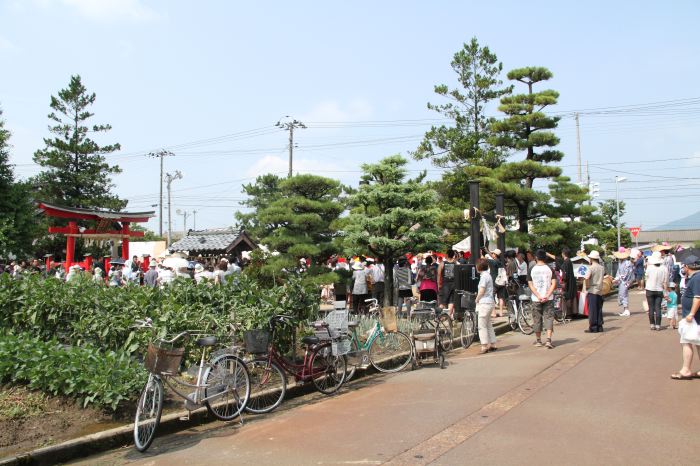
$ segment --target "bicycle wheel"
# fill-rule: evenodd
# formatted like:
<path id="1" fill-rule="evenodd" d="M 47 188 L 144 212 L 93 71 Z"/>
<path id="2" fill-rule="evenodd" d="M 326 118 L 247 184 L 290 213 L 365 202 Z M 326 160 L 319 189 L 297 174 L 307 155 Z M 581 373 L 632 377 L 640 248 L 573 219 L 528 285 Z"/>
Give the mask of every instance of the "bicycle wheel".
<path id="1" fill-rule="evenodd" d="M 515 301 L 509 299 L 508 304 L 508 322 L 512 330 L 516 330 L 518 327 L 518 323 L 516 317 L 516 307 L 517 305 Z"/>
<path id="2" fill-rule="evenodd" d="M 452 348 L 453 331 L 452 320 L 447 313 L 441 313 L 438 318 L 438 331 L 440 344 L 444 352 L 450 351 Z"/>
<path id="3" fill-rule="evenodd" d="M 346 375 L 344 383 L 345 382 L 347 382 L 351 380 L 355 373 L 357 369 L 357 365 L 347 363 L 347 371 Z M 351 352 L 355 352 L 355 353 L 359 352 L 359 348 L 358 346 L 355 338 L 351 338 Z"/>
<path id="4" fill-rule="evenodd" d="M 160 421 L 163 405 L 163 384 L 159 377 L 151 374 L 146 385 L 143 390 L 138 402 L 135 416 L 134 427 L 134 440 L 135 446 L 138 451 L 143 452 L 147 450 L 154 439 L 155 433 Z"/>
<path id="5" fill-rule="evenodd" d="M 248 362 L 248 369 L 250 373 L 251 385 L 251 393 L 247 404 L 245 410 L 249 412 L 258 414 L 270 412 L 280 405 L 286 394 L 286 376 L 283 370 L 275 363 L 264 358 L 258 358 Z"/>
<path id="6" fill-rule="evenodd" d="M 312 356 L 311 365 L 311 377 L 314 385 L 319 392 L 329 395 L 337 391 L 344 382 L 346 377 L 347 365 L 345 356 L 338 356 L 331 354 L 331 343 L 326 343 L 316 348 Z"/>
<path id="7" fill-rule="evenodd" d="M 369 358 L 371 363 L 378 371 L 386 373 L 398 372 L 405 368 L 412 360 L 412 346 L 411 339 L 405 334 L 399 331 L 391 333 L 386 333 L 382 332 L 373 340 L 369 350 Z"/>
<path id="8" fill-rule="evenodd" d="M 205 402 L 207 409 L 212 415 L 221 420 L 228 421 L 237 417 L 247 404 L 250 394 L 250 376 L 245 363 L 239 358 L 233 355 L 225 354 L 214 359 L 204 375 L 204 383 L 206 387 L 204 390 Z"/>
<path id="9" fill-rule="evenodd" d="M 518 321 L 518 325 L 523 334 L 529 335 L 533 333 L 533 328 L 534 322 L 532 314 L 531 306 L 529 302 L 520 302 L 520 313 Z"/>
<path id="10" fill-rule="evenodd" d="M 461 344 L 463 348 L 467 348 L 471 345 L 474 340 L 476 332 L 476 328 L 475 317 L 474 313 L 470 311 L 465 311 L 462 322 L 460 335 L 461 339 Z"/>

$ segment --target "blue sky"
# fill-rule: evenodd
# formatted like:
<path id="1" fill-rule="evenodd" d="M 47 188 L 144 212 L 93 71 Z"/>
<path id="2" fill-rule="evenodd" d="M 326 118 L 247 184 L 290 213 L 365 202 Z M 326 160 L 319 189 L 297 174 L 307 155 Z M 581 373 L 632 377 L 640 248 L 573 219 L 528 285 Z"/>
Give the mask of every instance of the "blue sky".
<path id="1" fill-rule="evenodd" d="M 556 110 L 562 112 L 700 97 L 700 30 L 697 26 L 700 10 L 698 2 L 498 2 L 497 7 L 474 1 L 296 2 L 265 2 L 109 0 L 0 0 L 0 102 L 14 147 L 11 157 L 20 178 L 38 173 L 31 156 L 48 134 L 49 98 L 67 85 L 71 74 L 80 74 L 89 90 L 97 94 L 95 123 L 111 123 L 113 130 L 97 142 L 121 142 L 122 152 L 109 157 L 125 171 L 115 179 L 119 196 L 129 199 L 129 210 L 149 210 L 158 200 L 158 162 L 143 155 L 164 146 L 177 155 L 166 160 L 166 171 L 181 170 L 185 178 L 173 182 L 173 209 L 197 210 L 197 228 L 231 225 L 241 195 L 241 183 L 267 172 L 287 173 L 287 134 L 272 126 L 285 114 L 305 122 L 309 128 L 296 131 L 295 171 L 312 172 L 356 185 L 360 164 L 414 149 L 437 114 L 426 110 L 426 102 L 440 103 L 432 88 L 437 83 L 455 84 L 454 74 L 449 65 L 452 55 L 474 36 L 498 55 L 505 69 L 534 65 L 549 67 L 555 77 L 546 85 L 562 94 Z M 581 116 L 582 158 L 591 164 L 591 179 L 601 183 L 601 198 L 615 198 L 614 175 L 626 176 L 629 181 L 620 185 L 621 198 L 628 202 L 627 224 L 652 228 L 697 211 L 696 195 L 700 189 L 700 104 L 672 105 L 653 112 Z M 558 129 L 566 174 L 576 177 L 576 134 L 573 118 L 563 118 Z M 411 162 L 411 170 L 427 168 L 432 179 L 441 173 L 426 162 Z M 182 229 L 182 218 L 173 214 L 173 230 Z"/>

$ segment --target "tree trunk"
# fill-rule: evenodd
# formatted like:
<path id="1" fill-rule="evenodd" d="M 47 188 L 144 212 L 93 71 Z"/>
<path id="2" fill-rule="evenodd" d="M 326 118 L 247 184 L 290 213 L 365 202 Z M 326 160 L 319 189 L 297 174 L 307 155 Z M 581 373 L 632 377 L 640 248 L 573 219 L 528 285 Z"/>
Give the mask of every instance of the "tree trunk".
<path id="1" fill-rule="evenodd" d="M 519 232 L 528 233 L 528 204 L 518 203 L 518 210 Z"/>
<path id="2" fill-rule="evenodd" d="M 383 256 L 383 264 L 385 269 L 384 286 L 384 299 L 383 306 L 391 306 L 393 302 L 394 286 L 394 270 L 393 263 L 394 261 L 392 256 Z"/>

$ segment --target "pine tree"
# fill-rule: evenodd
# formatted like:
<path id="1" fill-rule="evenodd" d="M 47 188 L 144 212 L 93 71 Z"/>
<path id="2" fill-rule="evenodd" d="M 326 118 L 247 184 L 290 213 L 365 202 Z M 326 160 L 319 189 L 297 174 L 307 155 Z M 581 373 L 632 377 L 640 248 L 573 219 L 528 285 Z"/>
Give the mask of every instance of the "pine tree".
<path id="1" fill-rule="evenodd" d="M 526 85 L 528 89 L 527 93 L 502 97 L 499 109 L 508 116 L 504 119 L 493 123 L 492 128 L 496 134 L 492 140 L 493 145 L 517 152 L 525 151 L 525 160 L 518 162 L 504 163 L 494 171 L 494 175 L 502 184 L 507 202 L 515 208 L 520 233 L 528 234 L 528 222 L 541 216 L 537 209 L 537 204 L 546 202 L 547 196 L 532 189 L 535 179 L 555 178 L 561 174 L 561 168 L 545 164 L 561 161 L 564 153 L 553 149 L 559 142 L 559 138 L 550 130 L 555 129 L 560 118 L 543 113 L 544 109 L 557 103 L 559 93 L 553 90 L 533 91 L 534 85 L 552 78 L 552 74 L 548 69 L 541 67 L 527 67 L 510 71 L 507 76 L 509 80 L 517 81 Z"/>
<path id="2" fill-rule="evenodd" d="M 104 155 L 120 150 L 119 143 L 101 146 L 89 137 L 89 133 L 103 133 L 110 130 L 112 126 L 105 124 L 88 126 L 88 120 L 95 115 L 88 110 L 95 102 L 96 94 L 90 94 L 82 83 L 80 76 L 72 76 L 67 88 L 59 91 L 58 97 L 52 96 L 50 106 L 52 111 L 48 116 L 53 125 L 48 128 L 54 137 L 44 139 L 45 148 L 35 152 L 34 161 L 45 169 L 34 180 L 34 184 L 38 186 L 38 197 L 42 200 L 72 207 L 97 208 L 120 210 L 127 204 L 111 192 L 113 185 L 110 176 L 122 172 L 119 167 L 108 164 Z"/>
<path id="3" fill-rule="evenodd" d="M 485 115 L 485 107 L 492 101 L 510 93 L 513 87 L 501 88 L 502 82 L 499 78 L 502 69 L 502 65 L 488 47 L 481 47 L 475 37 L 469 44 L 464 44 L 462 49 L 454 55 L 451 65 L 462 88 L 450 89 L 445 83 L 434 87 L 435 94 L 450 100 L 445 104 L 437 105 L 428 103 L 428 108 L 453 121 L 452 125 L 433 126 L 425 135 L 423 140 L 413 155 L 416 159 L 431 159 L 434 164 L 442 167 L 452 164 L 462 165 L 473 164 L 494 167 L 499 165 L 505 158 L 506 153 L 501 149 L 490 144 L 489 140 L 492 136 L 490 124 L 493 119 Z"/>
<path id="4" fill-rule="evenodd" d="M 5 123 L 2 117 L 2 109 L 0 109 L 0 257 L 11 255 L 22 256 L 32 251 L 32 243 L 38 232 L 37 222 L 35 218 L 30 186 L 26 183 L 16 181 L 13 168 L 10 162 L 10 145 L 9 141 L 11 134 L 5 127 Z"/>
<path id="5" fill-rule="evenodd" d="M 423 183 L 425 172 L 414 179 L 406 179 L 407 173 L 405 167 L 408 161 L 399 155 L 394 155 L 381 160 L 375 164 L 362 164 L 363 175 L 359 190 L 348 198 L 348 202 L 353 209 L 344 223 L 346 236 L 345 241 L 348 254 L 365 254 L 378 259 L 385 266 L 385 305 L 389 305 L 393 294 L 393 265 L 399 256 L 426 247 L 434 247 L 439 245 L 440 230 L 435 226 L 435 220 L 440 212 L 436 207 L 437 193 Z"/>
<path id="6" fill-rule="evenodd" d="M 279 187 L 280 183 L 283 179 L 276 175 L 272 174 L 265 174 L 256 178 L 255 183 L 250 183 L 243 186 L 243 193 L 249 197 L 245 200 L 239 203 L 251 211 L 246 213 L 240 212 L 234 213 L 238 228 L 246 231 L 254 240 L 258 241 L 271 232 L 270 228 L 274 228 L 274 225 L 268 228 L 259 221 L 258 211 L 262 210 L 268 206 L 274 201 L 280 198 L 280 191 Z"/>

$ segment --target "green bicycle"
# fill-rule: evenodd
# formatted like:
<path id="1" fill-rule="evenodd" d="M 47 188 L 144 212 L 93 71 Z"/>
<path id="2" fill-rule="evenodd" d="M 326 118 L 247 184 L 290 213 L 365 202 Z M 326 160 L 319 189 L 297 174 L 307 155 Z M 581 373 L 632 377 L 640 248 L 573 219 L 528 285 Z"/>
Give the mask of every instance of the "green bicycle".
<path id="1" fill-rule="evenodd" d="M 356 321 L 348 322 L 348 327 L 351 344 L 351 348 L 348 354 L 348 371 L 345 381 L 350 380 L 358 367 L 365 368 L 372 366 L 381 372 L 386 373 L 398 372 L 405 368 L 413 359 L 413 346 L 410 338 L 402 331 L 386 332 L 378 320 L 372 319 L 368 337 L 364 342 L 359 339 L 357 329 L 360 323 Z"/>

